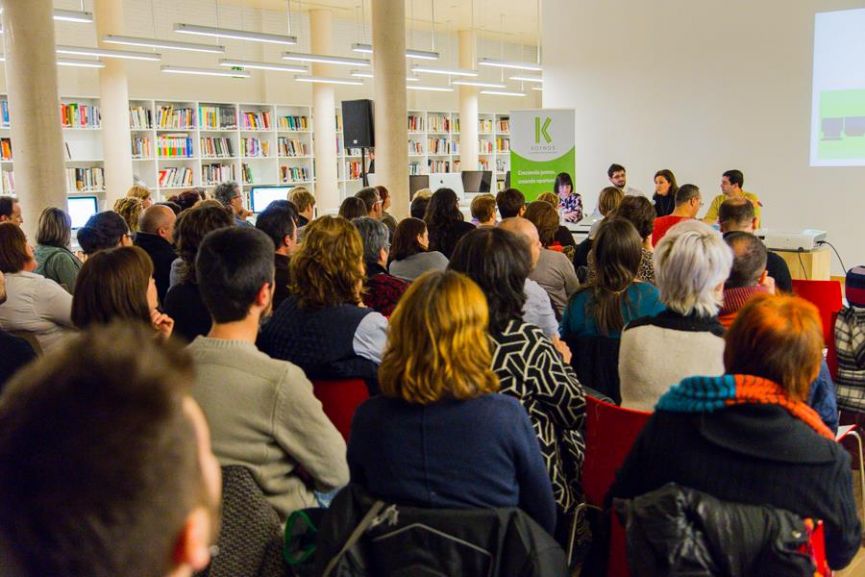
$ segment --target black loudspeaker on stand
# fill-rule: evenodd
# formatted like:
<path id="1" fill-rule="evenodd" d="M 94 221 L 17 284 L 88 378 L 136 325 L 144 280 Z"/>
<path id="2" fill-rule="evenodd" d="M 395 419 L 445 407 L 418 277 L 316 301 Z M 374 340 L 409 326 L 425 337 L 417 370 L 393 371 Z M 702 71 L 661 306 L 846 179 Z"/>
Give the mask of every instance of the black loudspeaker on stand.
<path id="1" fill-rule="evenodd" d="M 369 99 L 342 101 L 343 135 L 346 148 L 361 148 L 361 164 L 363 185 L 368 186 L 365 155 L 366 149 L 375 147 L 374 136 L 374 103 Z"/>

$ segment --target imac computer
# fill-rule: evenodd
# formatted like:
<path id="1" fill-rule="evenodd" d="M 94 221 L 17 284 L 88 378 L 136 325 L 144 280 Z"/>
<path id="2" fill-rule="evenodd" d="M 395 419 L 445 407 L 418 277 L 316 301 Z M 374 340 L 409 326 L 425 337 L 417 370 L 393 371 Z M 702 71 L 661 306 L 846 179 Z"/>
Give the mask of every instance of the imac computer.
<path id="1" fill-rule="evenodd" d="M 463 188 L 466 193 L 488 193 L 491 191 L 492 175 L 492 171 L 462 171 L 462 178 Z"/>
<path id="2" fill-rule="evenodd" d="M 79 229 L 85 226 L 90 217 L 98 212 L 98 200 L 96 196 L 92 195 L 80 196 L 68 197 L 67 202 L 68 210 L 71 221 L 71 228 L 75 230 Z"/>
<path id="3" fill-rule="evenodd" d="M 463 179 L 460 173 L 431 173 L 429 176 L 429 188 L 434 192 L 441 188 L 448 188 L 454 190 L 458 197 L 463 198 L 465 190 L 463 184 Z"/>
<path id="4" fill-rule="evenodd" d="M 253 186 L 250 190 L 250 208 L 254 214 L 258 214 L 264 211 L 271 202 L 278 200 L 287 200 L 289 191 L 295 186 L 291 185 L 280 185 L 278 186 Z"/>

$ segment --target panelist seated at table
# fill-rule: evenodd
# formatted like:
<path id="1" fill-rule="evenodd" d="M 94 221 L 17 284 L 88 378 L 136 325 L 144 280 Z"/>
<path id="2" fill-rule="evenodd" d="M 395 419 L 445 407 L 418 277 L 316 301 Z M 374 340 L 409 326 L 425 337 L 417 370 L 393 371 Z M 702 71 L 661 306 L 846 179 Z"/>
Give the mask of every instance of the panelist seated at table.
<path id="1" fill-rule="evenodd" d="M 744 190 L 744 175 L 740 170 L 734 169 L 723 173 L 720 187 L 723 193 L 714 198 L 706 214 L 702 220 L 710 225 L 718 224 L 719 218 L 720 206 L 725 200 L 741 198 L 749 200 L 753 204 L 756 218 L 755 229 L 761 228 L 762 224 L 762 204 L 756 194 Z"/>

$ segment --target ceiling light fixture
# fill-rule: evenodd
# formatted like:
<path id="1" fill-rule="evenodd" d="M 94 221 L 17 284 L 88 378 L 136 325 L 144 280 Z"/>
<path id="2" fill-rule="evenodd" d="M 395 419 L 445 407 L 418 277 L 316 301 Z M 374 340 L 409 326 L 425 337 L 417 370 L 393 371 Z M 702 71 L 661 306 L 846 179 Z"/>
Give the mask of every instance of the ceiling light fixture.
<path id="1" fill-rule="evenodd" d="M 145 38 L 119 35 L 105 35 L 102 40 L 103 43 L 112 44 L 164 49 L 218 54 L 225 53 L 225 47 L 220 45 L 213 45 L 158 39 Z"/>
<path id="2" fill-rule="evenodd" d="M 485 88 L 503 89 L 506 88 L 506 85 L 502 83 L 497 83 L 487 82 L 468 80 L 454 80 L 450 84 L 461 86 L 469 86 Z"/>
<path id="3" fill-rule="evenodd" d="M 99 60 L 93 60 L 69 58 L 57 58 L 57 66 L 92 68 L 104 68 L 105 64 Z M 6 61 L 5 54 L 0 54 L 0 64 Z"/>
<path id="4" fill-rule="evenodd" d="M 292 52 L 283 52 L 282 57 L 285 60 L 301 62 L 308 62 L 329 64 L 355 66 L 367 67 L 372 65 L 368 59 L 336 56 L 313 54 L 308 54 Z"/>
<path id="5" fill-rule="evenodd" d="M 542 83 L 543 81 L 542 77 L 538 76 L 515 75 L 516 76 L 510 76 L 509 79 L 515 81 L 534 83 Z"/>
<path id="6" fill-rule="evenodd" d="M 472 70 L 453 68 L 438 68 L 423 66 L 416 66 L 411 66 L 411 71 L 414 73 L 422 73 L 468 77 L 477 77 L 478 75 L 477 71 Z"/>
<path id="7" fill-rule="evenodd" d="M 454 89 L 451 87 L 435 86 L 421 85 L 408 85 L 406 88 L 409 90 L 421 91 L 444 92 L 453 92 Z"/>
<path id="8" fill-rule="evenodd" d="M 57 46 L 56 49 L 57 54 L 77 56 L 88 56 L 123 59 L 149 61 L 157 61 L 161 60 L 161 55 L 157 53 L 149 53 L 130 51 L 85 47 L 64 46 Z"/>
<path id="9" fill-rule="evenodd" d="M 220 59 L 219 65 L 223 67 L 228 67 L 232 68 L 237 67 L 247 69 L 268 70 L 284 72 L 303 73 L 308 73 L 308 67 L 305 66 L 266 62 L 231 59 Z"/>
<path id="10" fill-rule="evenodd" d="M 523 92 L 512 91 L 498 90 L 481 90 L 480 94 L 490 95 L 507 96 L 512 96 L 523 97 L 527 95 Z"/>
<path id="11" fill-rule="evenodd" d="M 178 33 L 248 41 L 285 45 L 293 45 L 297 44 L 297 40 L 296 36 L 283 35 L 241 30 L 195 25 L 180 23 L 174 24 L 174 32 Z"/>
<path id="12" fill-rule="evenodd" d="M 513 69 L 540 72 L 544 69 L 540 64 L 536 64 L 524 62 L 511 61 L 489 58 L 483 58 L 479 60 L 478 65 L 482 66 Z"/>
<path id="13" fill-rule="evenodd" d="M 354 70 L 349 73 L 350 76 L 357 78 L 373 79 L 374 75 L 372 71 L 360 70 Z M 421 80 L 415 76 L 406 76 L 406 82 L 418 82 Z"/>
<path id="14" fill-rule="evenodd" d="M 434 61 L 440 59 L 440 54 L 435 51 L 412 49 L 409 48 L 405 50 L 406 58 L 411 59 Z M 354 43 L 352 46 L 352 51 L 357 53 L 368 54 L 372 54 L 373 52 L 372 44 L 360 43 Z"/>
<path id="15" fill-rule="evenodd" d="M 174 66 L 162 65 L 160 71 L 164 73 L 177 74 L 195 75 L 240 78 L 250 78 L 250 72 L 243 70 L 228 70 L 178 66 Z"/>
<path id="16" fill-rule="evenodd" d="M 343 85 L 362 86 L 364 81 L 358 79 L 342 78 L 319 76 L 295 76 L 295 80 L 300 82 L 315 83 L 328 84 Z"/>
<path id="17" fill-rule="evenodd" d="M 92 12 L 70 10 L 58 9 L 53 10 L 53 19 L 56 21 L 60 21 L 82 23 L 92 23 L 94 20 Z"/>

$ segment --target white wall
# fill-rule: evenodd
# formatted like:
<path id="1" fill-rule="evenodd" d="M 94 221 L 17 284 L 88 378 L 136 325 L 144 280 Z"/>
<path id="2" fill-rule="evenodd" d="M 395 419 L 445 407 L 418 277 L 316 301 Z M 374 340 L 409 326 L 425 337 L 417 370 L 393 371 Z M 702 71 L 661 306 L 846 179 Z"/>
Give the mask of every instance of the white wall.
<path id="1" fill-rule="evenodd" d="M 627 166 L 629 184 L 651 193 L 653 172 L 662 168 L 672 168 L 680 184 L 690 182 L 700 186 L 707 201 L 719 191 L 720 174 L 725 170 L 739 167 L 745 174 L 745 188 L 761 196 L 765 226 L 777 229 L 823 228 L 838 248 L 848 267 L 865 262 L 865 168 L 809 168 L 813 26 L 815 12 L 861 7 L 861 1 L 849 0 L 579 0 L 544 0 L 543 9 L 544 107 L 576 108 L 576 185 L 588 207 L 594 207 L 599 190 L 607 184 L 606 167 L 613 161 Z M 833 274 L 843 274 L 840 265 L 833 256 Z"/>

